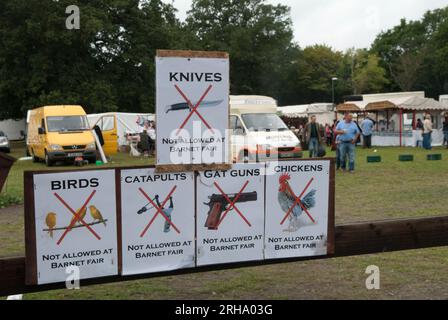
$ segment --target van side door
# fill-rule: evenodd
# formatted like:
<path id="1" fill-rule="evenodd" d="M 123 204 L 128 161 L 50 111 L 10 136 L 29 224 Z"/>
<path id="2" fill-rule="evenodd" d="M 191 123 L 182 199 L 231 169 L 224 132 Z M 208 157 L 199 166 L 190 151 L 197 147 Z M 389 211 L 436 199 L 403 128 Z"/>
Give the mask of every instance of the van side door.
<path id="1" fill-rule="evenodd" d="M 96 124 L 101 129 L 104 141 L 103 150 L 105 154 L 109 156 L 117 154 L 118 148 L 118 139 L 117 128 L 116 117 L 113 115 L 105 115 L 100 118 Z"/>
<path id="2" fill-rule="evenodd" d="M 47 136 L 48 132 L 47 131 L 47 125 L 46 127 L 45 117 L 42 115 L 43 116 L 39 117 L 40 122 L 38 124 L 38 128 L 35 129 L 38 131 L 38 143 L 35 149 L 35 155 L 40 158 L 43 159 L 45 158 L 45 152 L 47 145 L 48 141 Z M 40 134 L 39 130 L 42 130 Z"/>

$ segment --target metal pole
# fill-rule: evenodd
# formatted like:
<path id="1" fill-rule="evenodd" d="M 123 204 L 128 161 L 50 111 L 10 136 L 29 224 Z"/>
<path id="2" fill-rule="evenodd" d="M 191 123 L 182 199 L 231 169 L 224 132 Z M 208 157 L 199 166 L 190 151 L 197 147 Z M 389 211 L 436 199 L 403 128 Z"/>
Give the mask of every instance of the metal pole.
<path id="1" fill-rule="evenodd" d="M 335 105 L 335 100 L 334 85 L 334 81 L 332 78 L 332 98 L 333 108 Z"/>
<path id="2" fill-rule="evenodd" d="M 403 111 L 401 108 L 399 113 L 400 117 L 399 121 L 400 129 L 400 147 L 402 147 L 403 143 L 402 133 L 403 131 Z"/>

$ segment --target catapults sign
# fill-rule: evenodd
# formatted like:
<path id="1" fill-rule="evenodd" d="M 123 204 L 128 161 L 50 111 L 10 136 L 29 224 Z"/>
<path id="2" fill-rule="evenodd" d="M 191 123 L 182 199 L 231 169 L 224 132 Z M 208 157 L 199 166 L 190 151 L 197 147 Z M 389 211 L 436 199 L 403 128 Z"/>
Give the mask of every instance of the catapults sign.
<path id="1" fill-rule="evenodd" d="M 331 160 L 308 161 L 303 160 L 266 163 L 237 164 L 228 170 L 207 170 L 199 172 L 158 173 L 154 167 L 72 171 L 68 172 L 26 172 L 25 177 L 25 207 L 27 284 L 66 282 L 68 268 L 77 268 L 81 279 L 95 278 L 108 276 L 145 274 L 214 265 L 276 259 L 322 256 L 333 253 L 334 211 L 334 171 Z"/>

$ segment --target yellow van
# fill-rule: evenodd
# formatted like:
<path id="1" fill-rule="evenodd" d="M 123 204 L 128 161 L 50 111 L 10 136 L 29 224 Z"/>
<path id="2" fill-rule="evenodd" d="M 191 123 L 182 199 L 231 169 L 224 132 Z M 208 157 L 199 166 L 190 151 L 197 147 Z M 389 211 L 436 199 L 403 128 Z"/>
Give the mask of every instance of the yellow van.
<path id="1" fill-rule="evenodd" d="M 96 160 L 96 146 L 94 137 L 89 126 L 85 111 L 81 106 L 61 105 L 59 106 L 48 106 L 42 107 L 29 111 L 28 120 L 27 150 L 35 162 L 44 160 L 47 166 L 51 166 L 57 161 L 65 161 L 69 160 L 74 161 L 75 158 L 81 157 L 93 164 Z"/>
<path id="2" fill-rule="evenodd" d="M 264 96 L 230 96 L 230 115 L 231 145 L 232 157 L 233 161 L 266 161 L 274 159 L 301 158 L 303 155 L 300 142 L 296 135 L 290 130 L 277 114 L 277 102 L 273 98 Z"/>

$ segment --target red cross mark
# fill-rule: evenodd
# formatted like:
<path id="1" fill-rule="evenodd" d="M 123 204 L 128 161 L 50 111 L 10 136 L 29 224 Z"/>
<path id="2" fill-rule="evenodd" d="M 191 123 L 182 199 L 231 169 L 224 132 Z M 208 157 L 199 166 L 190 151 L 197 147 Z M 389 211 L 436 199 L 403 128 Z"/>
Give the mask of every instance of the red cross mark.
<path id="1" fill-rule="evenodd" d="M 294 204 L 291 207 L 287 213 L 284 218 L 281 222 L 281 225 L 283 225 L 292 212 L 293 209 L 298 203 L 302 209 L 306 213 L 313 223 L 316 223 L 312 216 L 311 215 L 301 201 L 301 199 L 310 186 L 314 180 L 314 178 L 312 178 L 306 186 L 305 188 L 302 192 L 299 197 L 296 197 L 296 196 L 289 185 L 287 185 L 288 191 L 294 196 L 295 200 Z"/>
<path id="2" fill-rule="evenodd" d="M 143 238 L 148 230 L 155 220 L 158 215 L 161 214 L 165 220 L 169 223 L 178 234 L 180 234 L 180 231 L 174 224 L 166 215 L 163 211 L 162 209 L 174 193 L 178 186 L 174 186 L 170 193 L 168 195 L 163 202 L 160 207 L 155 204 L 154 202 L 141 187 L 139 190 L 143 195 L 151 204 L 157 211 L 151 220 L 145 228 L 140 235 L 141 238 Z"/>
<path id="3" fill-rule="evenodd" d="M 217 228 L 219 227 L 227 215 L 232 209 L 236 211 L 239 215 L 249 227 L 252 227 L 252 225 L 235 205 L 248 185 L 250 181 L 247 181 L 236 196 L 232 202 L 231 200 L 228 196 L 216 182 L 213 182 L 215 186 L 228 202 L 230 205 L 226 210 L 223 215 L 217 226 Z"/>
<path id="4" fill-rule="evenodd" d="M 212 85 L 209 86 L 200 99 L 196 105 L 194 107 L 190 100 L 179 87 L 179 86 L 175 85 L 175 88 L 187 103 L 189 106 L 191 110 L 190 114 L 188 116 L 184 121 L 178 130 L 176 134 L 177 137 L 179 135 L 181 130 L 183 129 L 194 113 L 196 113 L 201 120 L 210 131 L 214 134 L 214 130 L 212 128 L 203 117 L 197 110 L 202 103 L 213 87 Z"/>
<path id="5" fill-rule="evenodd" d="M 59 240 L 58 239 L 57 245 L 60 245 L 67 234 L 71 231 L 74 226 L 78 221 L 82 223 L 97 239 L 97 240 L 101 240 L 101 237 L 82 219 L 81 218 L 81 214 L 87 207 L 87 206 L 93 197 L 96 193 L 96 190 L 94 190 L 87 199 L 81 209 L 77 212 L 70 207 L 61 196 L 60 196 L 56 193 L 54 193 L 55 197 L 67 208 L 74 217 L 73 217 L 71 222 L 69 226 L 65 231 Z"/>

